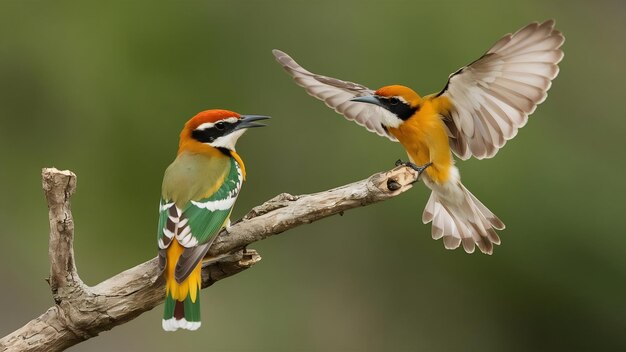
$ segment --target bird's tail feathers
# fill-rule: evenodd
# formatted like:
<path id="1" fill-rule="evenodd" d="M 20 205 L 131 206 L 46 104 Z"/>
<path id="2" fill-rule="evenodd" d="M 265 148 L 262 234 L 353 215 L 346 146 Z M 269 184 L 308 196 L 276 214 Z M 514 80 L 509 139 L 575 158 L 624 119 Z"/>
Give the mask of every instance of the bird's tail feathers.
<path id="1" fill-rule="evenodd" d="M 164 313 L 162 322 L 162 326 L 165 331 L 175 331 L 179 329 L 196 330 L 201 326 L 200 311 L 200 300 L 201 272 L 202 262 L 198 263 L 194 269 L 190 273 L 182 282 L 178 282 L 175 276 L 175 271 L 176 263 L 184 249 L 175 239 L 168 249 L 166 263 L 166 297 L 164 307 Z"/>
<path id="2" fill-rule="evenodd" d="M 162 326 L 165 331 L 175 331 L 179 329 L 196 330 L 201 326 L 200 315 L 200 300 L 196 299 L 194 303 L 189 295 L 182 301 L 178 301 L 172 297 L 171 293 L 168 293 L 165 301 L 165 305 L 164 317 L 162 321 Z"/>
<path id="3" fill-rule="evenodd" d="M 476 245 L 484 254 L 492 254 L 494 245 L 500 245 L 500 239 L 495 230 L 501 230 L 505 227 L 504 223 L 463 186 L 459 179 L 452 179 L 444 185 L 437 185 L 431 182 L 425 182 L 433 190 L 425 208 L 422 219 L 425 224 L 432 221 L 432 236 L 435 240 L 442 238 L 446 249 L 457 249 L 462 243 L 464 250 L 468 253 L 473 253 Z"/>

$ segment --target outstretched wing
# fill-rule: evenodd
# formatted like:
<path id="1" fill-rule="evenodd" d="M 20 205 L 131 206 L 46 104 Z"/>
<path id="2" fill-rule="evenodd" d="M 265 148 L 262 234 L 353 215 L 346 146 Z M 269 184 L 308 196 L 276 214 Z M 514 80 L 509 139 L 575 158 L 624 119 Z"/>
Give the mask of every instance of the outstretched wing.
<path id="1" fill-rule="evenodd" d="M 191 272 L 205 255 L 219 232 L 227 223 L 231 212 L 242 185 L 243 177 L 241 169 L 235 160 L 231 159 L 230 169 L 221 186 L 210 196 L 188 202 L 183 209 L 177 207 L 175 203 L 161 200 L 158 232 L 159 258 L 160 269 L 164 269 L 166 262 L 165 253 L 174 237 L 185 249 L 178 260 L 175 271 L 175 279 L 181 283 Z"/>
<path id="2" fill-rule="evenodd" d="M 472 156 L 480 159 L 493 157 L 504 144 L 515 136 L 519 128 L 523 127 L 536 106 L 545 100 L 552 81 L 559 72 L 558 64 L 563 58 L 561 47 L 564 41 L 563 35 L 554 28 L 554 21 L 550 20 L 543 23 L 532 23 L 513 34 L 508 34 L 495 43 L 482 57 L 452 74 L 443 90 L 434 97 L 448 97 L 451 102 L 451 109 L 444 113 L 444 121 L 451 133 L 450 142 L 452 149 L 458 157 L 464 160 Z"/>
<path id="3" fill-rule="evenodd" d="M 355 83 L 315 74 L 308 71 L 295 62 L 290 56 L 283 52 L 276 49 L 272 51 L 277 61 L 281 64 L 288 74 L 292 76 L 297 84 L 305 89 L 309 95 L 325 102 L 327 106 L 333 109 L 347 119 L 355 122 L 368 130 L 377 134 L 388 138 L 393 141 L 397 141 L 397 139 L 388 133 L 381 125 L 380 116 L 386 112 L 383 109 L 374 105 L 350 101 L 350 99 L 362 96 L 371 95 L 375 92 L 364 86 Z"/>

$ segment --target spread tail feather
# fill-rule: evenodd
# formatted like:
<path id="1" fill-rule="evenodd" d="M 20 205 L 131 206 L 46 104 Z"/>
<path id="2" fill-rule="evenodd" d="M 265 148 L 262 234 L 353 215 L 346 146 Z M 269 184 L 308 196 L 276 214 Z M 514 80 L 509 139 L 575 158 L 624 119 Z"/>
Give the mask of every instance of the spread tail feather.
<path id="1" fill-rule="evenodd" d="M 500 245 L 500 239 L 495 230 L 501 230 L 505 227 L 504 223 L 463 186 L 458 178 L 454 177 L 444 185 L 438 185 L 429 180 L 425 180 L 426 185 L 433 190 L 425 208 L 422 219 L 424 223 L 432 222 L 432 239 L 442 239 L 446 249 L 457 249 L 462 243 L 464 250 L 468 253 L 473 253 L 476 245 L 484 254 L 492 254 L 494 245 Z"/>

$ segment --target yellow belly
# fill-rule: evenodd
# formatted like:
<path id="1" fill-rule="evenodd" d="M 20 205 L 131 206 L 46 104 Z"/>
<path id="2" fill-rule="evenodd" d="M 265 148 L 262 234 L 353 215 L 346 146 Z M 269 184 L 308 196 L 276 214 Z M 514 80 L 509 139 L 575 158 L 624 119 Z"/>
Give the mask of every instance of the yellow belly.
<path id="1" fill-rule="evenodd" d="M 435 182 L 441 184 L 447 182 L 450 176 L 450 169 L 453 164 L 448 138 L 445 127 L 440 116 L 434 109 L 430 101 L 424 101 L 419 111 L 413 116 L 405 121 L 397 128 L 390 128 L 389 132 L 396 137 L 406 150 L 409 156 L 416 165 L 421 166 L 430 162 L 434 163 L 424 171 Z"/>

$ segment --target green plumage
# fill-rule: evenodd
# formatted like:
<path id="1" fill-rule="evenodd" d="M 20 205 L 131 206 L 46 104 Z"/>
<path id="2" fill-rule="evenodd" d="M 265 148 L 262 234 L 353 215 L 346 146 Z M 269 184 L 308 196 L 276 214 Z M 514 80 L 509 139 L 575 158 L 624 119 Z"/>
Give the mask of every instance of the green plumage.
<path id="1" fill-rule="evenodd" d="M 184 301 L 184 316 L 187 321 L 192 322 L 201 322 L 200 311 L 200 301 L 199 296 L 196 300 L 196 302 L 192 302 L 189 294 Z"/>
<path id="2" fill-rule="evenodd" d="M 169 319 L 173 317 L 174 313 L 175 305 L 176 301 L 173 299 L 171 294 L 167 294 L 167 296 L 164 303 L 164 319 Z"/>
<path id="3" fill-rule="evenodd" d="M 167 223 L 169 209 L 164 209 L 163 205 L 173 202 L 178 208 L 183 210 L 183 217 L 188 219 L 192 235 L 200 244 L 208 241 L 223 227 L 231 212 L 233 204 L 241 186 L 241 173 L 234 158 L 225 156 L 221 157 L 209 157 L 198 154 L 181 154 L 167 169 L 163 180 L 161 207 L 158 232 L 158 239 L 163 236 L 163 229 Z M 207 192 L 216 188 L 216 182 L 221 182 L 221 186 L 214 192 L 207 196 Z"/>
<path id="4" fill-rule="evenodd" d="M 192 302 L 190 296 L 187 296 L 185 300 L 182 303 L 184 309 L 182 314 L 187 322 L 201 322 L 200 309 L 200 301 L 199 296 L 196 300 L 196 302 Z M 172 298 L 171 294 L 168 294 L 165 300 L 164 307 L 164 319 L 168 320 L 174 317 L 177 301 Z"/>
<path id="5" fill-rule="evenodd" d="M 232 158 L 225 155 L 209 156 L 202 154 L 190 153 L 184 152 L 178 156 L 166 170 L 164 176 L 162 187 L 162 198 L 168 202 L 173 201 L 179 209 L 183 209 L 188 205 L 190 201 L 197 201 L 208 196 L 207 192 L 211 189 L 215 188 L 216 183 L 221 182 L 224 177 L 230 170 L 233 160 Z"/>
<path id="6" fill-rule="evenodd" d="M 189 225 L 193 234 L 200 244 L 206 242 L 222 228 L 229 217 L 240 188 L 242 180 L 240 179 L 241 175 L 235 160 L 231 158 L 229 171 L 221 187 L 215 193 L 208 197 L 199 200 L 198 203 L 203 204 L 221 202 L 223 208 L 211 210 L 191 204 L 187 206 L 184 211 L 185 216 L 189 219 Z"/>

